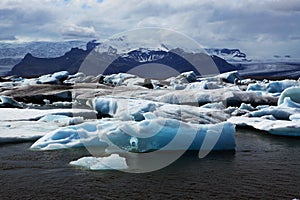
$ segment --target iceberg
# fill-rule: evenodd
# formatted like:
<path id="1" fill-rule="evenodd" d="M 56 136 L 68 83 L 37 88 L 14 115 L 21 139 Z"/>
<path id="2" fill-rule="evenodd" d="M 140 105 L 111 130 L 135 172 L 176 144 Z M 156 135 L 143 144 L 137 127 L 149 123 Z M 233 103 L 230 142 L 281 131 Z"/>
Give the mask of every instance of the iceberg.
<path id="1" fill-rule="evenodd" d="M 233 83 L 237 82 L 237 80 L 241 81 L 242 79 L 238 72 L 236 71 L 233 71 L 229 72 L 223 73 L 217 76 L 219 78 L 222 80 L 227 82 L 230 83 L 235 84 Z"/>
<path id="2" fill-rule="evenodd" d="M 23 104 L 20 103 L 15 100 L 14 99 L 14 98 L 6 96 L 0 96 L 0 108 L 23 108 Z"/>
<path id="3" fill-rule="evenodd" d="M 212 132 L 219 132 L 218 137 L 210 140 L 215 139 L 215 143 L 211 148 L 214 150 L 234 150 L 235 146 L 234 134 L 235 132 L 235 126 L 231 123 L 225 122 L 217 124 L 212 124 L 206 125 L 185 123 L 174 119 L 166 119 L 157 117 L 151 113 L 144 113 L 145 120 L 141 121 L 122 121 L 115 119 L 103 119 L 96 122 L 86 122 L 78 125 L 61 128 L 47 134 L 34 143 L 31 147 L 32 149 L 43 150 L 49 150 L 78 147 L 103 146 L 118 147 L 117 153 L 119 150 L 126 151 L 145 152 L 162 149 L 167 150 L 199 150 L 207 135 L 208 135 Z M 174 138 L 178 138 L 170 146 L 169 142 L 174 140 Z"/>
<path id="4" fill-rule="evenodd" d="M 98 112 L 98 116 L 109 116 L 120 119 L 125 120 L 130 120 L 141 121 L 145 119 L 143 113 L 152 112 L 158 117 L 169 118 L 181 120 L 185 122 L 207 124 L 216 123 L 224 121 L 229 117 L 224 111 L 212 108 L 198 107 L 186 105 L 182 105 L 163 103 L 153 101 L 149 100 L 123 98 L 111 97 L 100 97 L 94 99 L 91 103 L 91 107 Z"/>
<path id="5" fill-rule="evenodd" d="M 284 103 L 285 98 L 289 97 L 293 102 L 300 104 L 300 87 L 291 87 L 289 88 L 284 90 L 281 94 L 278 100 L 278 105 L 282 104 L 283 103 Z"/>
<path id="6" fill-rule="evenodd" d="M 104 83 L 106 84 L 110 84 L 114 86 L 118 86 L 122 85 L 125 80 L 130 79 L 137 78 L 137 76 L 135 75 L 133 75 L 125 73 L 117 73 L 119 74 L 114 74 L 105 76 L 103 80 Z"/>
<path id="7" fill-rule="evenodd" d="M 297 121 L 298 120 L 299 122 L 300 118 L 300 114 L 294 114 L 292 115 L 288 118 L 292 121 Z"/>
<path id="8" fill-rule="evenodd" d="M 31 147 L 31 149 L 42 150 L 54 150 L 59 149 L 72 148 L 88 146 L 106 146 L 106 144 L 98 140 L 97 128 L 96 123 L 88 122 L 79 125 L 63 127 L 48 133 L 34 143 Z"/>
<path id="9" fill-rule="evenodd" d="M 291 87 L 300 86 L 300 82 L 299 82 L 295 80 L 284 80 L 280 81 L 271 81 L 268 83 L 262 83 L 264 82 L 249 84 L 247 90 L 248 91 L 261 91 L 269 93 L 280 93 L 284 91 L 286 89 Z"/>
<path id="10" fill-rule="evenodd" d="M 70 164 L 71 165 L 75 166 L 80 167 L 91 170 L 112 170 L 110 169 L 120 170 L 127 169 L 128 167 L 126 161 L 127 160 L 123 157 L 121 157 L 117 154 L 111 154 L 110 156 L 106 157 L 84 157 L 79 159 L 75 161 L 71 161 Z"/>
<path id="11" fill-rule="evenodd" d="M 40 76 L 41 77 L 37 78 L 36 83 L 39 84 L 59 84 L 63 83 L 64 80 L 68 78 L 69 72 L 67 71 L 62 71 L 58 72 L 51 74 Z"/>
<path id="12" fill-rule="evenodd" d="M 271 134 L 275 135 L 284 136 L 288 136 L 299 137 L 300 135 L 300 125 L 299 121 L 295 121 L 277 120 L 273 120 L 256 117 L 249 118 L 247 117 L 233 117 L 227 120 L 230 122 L 237 125 L 238 126 L 245 126 L 252 127 L 258 130 L 265 131 Z"/>
<path id="13" fill-rule="evenodd" d="M 263 117 L 261 116 L 271 115 L 277 119 L 285 120 L 289 120 L 289 117 L 294 114 L 300 113 L 300 104 L 294 102 L 289 98 L 291 97 L 285 97 L 283 103 L 277 106 L 271 106 L 263 108 L 260 109 L 260 110 L 249 113 L 249 116 L 254 117 Z"/>

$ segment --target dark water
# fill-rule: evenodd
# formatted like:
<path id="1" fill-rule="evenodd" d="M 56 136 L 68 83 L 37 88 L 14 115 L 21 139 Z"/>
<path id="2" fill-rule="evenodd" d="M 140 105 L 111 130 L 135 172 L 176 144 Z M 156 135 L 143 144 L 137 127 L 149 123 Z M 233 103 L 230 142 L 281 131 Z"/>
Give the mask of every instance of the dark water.
<path id="1" fill-rule="evenodd" d="M 198 159 L 195 152 L 189 152 L 167 168 L 155 172 L 144 174 L 130 174 L 117 171 L 102 171 L 94 172 L 77 169 L 68 165 L 68 162 L 89 154 L 83 149 L 78 149 L 42 152 L 29 151 L 30 143 L 0 145 L 0 199 L 130 199 L 251 199 L 287 199 L 300 198 L 300 140 L 295 138 L 288 138 L 274 137 L 266 134 L 244 129 L 239 129 L 236 136 L 237 152 L 214 153 L 203 159 Z"/>

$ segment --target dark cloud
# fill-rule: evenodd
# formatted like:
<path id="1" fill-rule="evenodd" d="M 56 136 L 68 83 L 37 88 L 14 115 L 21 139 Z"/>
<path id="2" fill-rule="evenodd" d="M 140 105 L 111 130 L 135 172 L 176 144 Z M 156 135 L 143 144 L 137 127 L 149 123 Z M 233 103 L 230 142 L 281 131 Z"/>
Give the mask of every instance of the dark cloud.
<path id="1" fill-rule="evenodd" d="M 64 27 L 61 32 L 64 37 L 69 38 L 75 38 L 73 39 L 80 38 L 93 38 L 97 37 L 96 31 L 95 31 L 94 27 L 85 27 L 74 25 L 69 25 L 65 27 Z"/>

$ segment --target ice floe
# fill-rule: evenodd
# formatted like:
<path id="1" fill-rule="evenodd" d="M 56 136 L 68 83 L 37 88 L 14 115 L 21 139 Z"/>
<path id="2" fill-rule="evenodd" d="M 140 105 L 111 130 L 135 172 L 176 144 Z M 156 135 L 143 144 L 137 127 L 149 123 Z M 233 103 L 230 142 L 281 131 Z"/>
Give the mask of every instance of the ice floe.
<path id="1" fill-rule="evenodd" d="M 29 141 L 35 141 L 46 134 L 59 128 L 58 124 L 52 123 L 41 122 L 31 121 L 0 121 L 0 143 L 16 142 Z"/>
<path id="2" fill-rule="evenodd" d="M 286 89 L 292 87 L 300 86 L 300 82 L 295 80 L 284 80 L 280 81 L 271 81 L 268 83 L 261 82 L 257 83 L 249 84 L 247 90 L 248 91 L 257 91 L 271 93 L 279 94 Z"/>
<path id="3" fill-rule="evenodd" d="M 11 97 L 7 96 L 0 96 L 0 109 L 1 107 L 6 108 L 22 108 L 24 105 L 18 102 Z"/>
<path id="4" fill-rule="evenodd" d="M 106 157 L 84 157 L 79 159 L 75 161 L 71 161 L 70 164 L 71 165 L 75 166 L 80 167 L 91 170 L 109 170 L 114 169 L 118 170 L 127 169 L 128 167 L 126 162 L 126 158 L 122 157 L 121 157 L 117 154 L 111 154 L 110 156 Z"/>
<path id="5" fill-rule="evenodd" d="M 278 105 L 282 104 L 283 102 L 284 104 L 284 99 L 288 97 L 293 101 L 293 102 L 298 103 L 300 104 L 300 87 L 292 87 L 288 88 L 282 92 L 280 96 L 278 101 Z"/>
<path id="6" fill-rule="evenodd" d="M 30 120 L 37 120 L 41 118 L 46 115 L 62 115 L 71 117 L 76 116 L 82 116 L 86 118 L 95 118 L 96 116 L 96 112 L 92 110 L 84 109 L 46 109 L 48 110 L 40 109 L 27 109 L 7 108 L 1 108 L 0 116 L 0 120 L 3 121 Z"/>
<path id="7" fill-rule="evenodd" d="M 286 136 L 295 136 L 299 137 L 300 135 L 300 125 L 299 121 L 295 121 L 277 120 L 273 120 L 256 117 L 250 117 L 252 118 L 244 117 L 233 117 L 228 120 L 228 121 L 235 124 L 239 126 L 245 126 L 252 127 L 258 130 L 266 131 L 271 134 L 275 135 Z"/>
<path id="8" fill-rule="evenodd" d="M 260 106 L 255 109 L 251 108 L 252 109 L 247 109 L 249 112 L 242 116 L 238 117 L 231 117 L 228 121 L 233 123 L 239 126 L 249 126 L 259 130 L 267 131 L 271 134 L 277 135 L 288 136 L 300 136 L 300 126 L 299 122 L 300 116 L 300 112 L 299 93 L 300 91 L 298 87 L 291 87 L 284 90 L 281 94 L 277 106 Z"/>

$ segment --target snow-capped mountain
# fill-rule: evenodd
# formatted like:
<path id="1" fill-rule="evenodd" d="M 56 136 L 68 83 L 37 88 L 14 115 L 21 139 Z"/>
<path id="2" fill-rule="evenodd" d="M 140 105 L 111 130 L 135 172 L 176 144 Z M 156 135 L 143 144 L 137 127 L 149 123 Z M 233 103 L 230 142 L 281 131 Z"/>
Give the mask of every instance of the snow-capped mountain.
<path id="1" fill-rule="evenodd" d="M 21 61 L 22 58 L 28 53 L 36 57 L 43 58 L 51 58 L 58 57 L 63 55 L 72 48 L 79 47 L 77 48 L 85 49 L 86 43 L 85 41 L 72 41 L 52 42 L 41 41 L 39 42 L 13 43 L 0 43 L 0 67 L 3 66 L 13 66 Z"/>
<path id="2" fill-rule="evenodd" d="M 38 76 L 47 73 L 53 73 L 60 70 L 67 70 L 71 73 L 75 73 L 80 67 L 82 62 L 92 49 L 99 54 L 100 62 L 90 64 L 108 69 L 104 73 L 114 73 L 125 72 L 136 66 L 143 64 L 156 63 L 169 66 L 173 66 L 176 71 L 183 72 L 191 69 L 191 65 L 198 66 L 196 61 L 190 65 L 185 59 L 192 61 L 200 54 L 203 49 L 190 48 L 186 45 L 181 48 L 174 48 L 167 43 L 146 41 L 138 42 L 136 41 L 130 42 L 124 37 L 117 37 L 108 42 L 106 41 L 91 41 L 87 43 L 82 41 L 56 42 L 35 42 L 23 44 L 8 44 L 0 43 L 0 75 L 5 74 L 12 69 L 12 71 L 7 74 L 25 76 Z M 254 59 L 249 60 L 244 52 L 237 49 L 229 49 L 205 48 L 205 52 L 209 54 L 220 72 L 237 70 L 245 77 L 250 76 L 261 77 L 270 76 L 279 77 L 283 75 L 287 77 L 297 78 L 299 69 L 299 60 L 288 56 L 277 56 L 271 59 L 258 60 Z M 77 45 L 81 48 L 72 48 Z M 94 73 L 94 68 L 89 71 Z M 32 52 L 27 55 L 26 52 Z M 103 74 L 103 71 L 98 72 Z M 282 70 L 285 71 L 284 75 Z"/>
<path id="3" fill-rule="evenodd" d="M 71 49 L 77 47 L 85 50 L 87 41 L 72 41 L 52 42 L 41 41 L 37 42 L 15 43 L 0 43 L 0 66 L 13 66 L 20 62 L 23 57 L 28 53 L 35 57 L 44 58 L 55 58 L 63 55 Z M 141 62 L 149 61 L 161 58 L 161 55 L 155 55 L 150 52 L 155 51 L 157 52 L 162 51 L 166 52 L 179 47 L 171 43 L 162 43 L 150 41 L 145 41 L 139 42 L 131 40 L 125 36 L 122 36 L 102 41 L 94 40 L 88 44 L 92 46 L 86 48 L 91 48 L 96 47 L 96 51 L 100 53 L 107 53 L 110 55 L 118 54 L 119 55 L 136 57 Z M 250 61 L 246 58 L 246 54 L 237 49 L 231 49 L 203 48 L 193 45 L 189 47 L 187 45 L 181 44 L 180 49 L 186 52 L 195 53 L 205 52 L 211 55 L 215 55 L 224 59 L 229 62 L 240 61 Z M 128 52 L 132 52 L 129 55 Z"/>
<path id="4" fill-rule="evenodd" d="M 151 50 L 144 48 L 140 48 L 135 50 L 134 50 L 122 55 L 123 58 L 126 59 L 132 59 L 138 62 L 142 63 L 154 61 L 164 58 L 165 55 L 167 51 L 157 50 L 158 51 L 152 50 Z"/>
<path id="5" fill-rule="evenodd" d="M 138 66 L 145 64 L 151 64 L 150 68 L 157 64 L 168 66 L 180 73 L 188 71 L 193 71 L 198 75 L 202 75 L 204 71 L 195 68 L 207 67 L 211 67 L 209 70 L 204 72 L 206 74 L 214 74 L 220 72 L 224 72 L 236 70 L 236 67 L 228 63 L 224 60 L 216 56 L 209 57 L 209 56 L 203 53 L 196 53 L 186 52 L 180 48 L 167 50 L 165 45 L 160 45 L 155 48 L 133 48 L 129 52 L 125 52 L 123 47 L 122 53 L 114 46 L 106 46 L 99 42 L 95 41 L 92 41 L 86 44 L 86 50 L 77 48 L 73 48 L 62 56 L 54 58 L 39 58 L 31 54 L 28 54 L 22 59 L 20 63 L 16 64 L 8 74 L 26 77 L 33 77 L 51 73 L 58 71 L 65 70 L 69 71 L 72 74 L 82 70 L 87 74 L 110 74 L 123 72 L 127 72 Z M 127 50 L 131 48 L 131 45 L 125 45 Z M 104 47 L 106 47 L 107 51 L 104 51 Z M 98 50 L 102 48 L 102 52 Z M 91 55 L 88 54 L 92 51 Z M 89 55 L 88 59 L 85 58 Z"/>
<path id="6" fill-rule="evenodd" d="M 242 52 L 238 49 L 234 49 L 220 48 L 205 48 L 206 52 L 210 55 L 214 55 L 222 58 L 229 62 L 239 62 L 252 61 L 248 59 L 247 58 L 246 54 Z"/>

